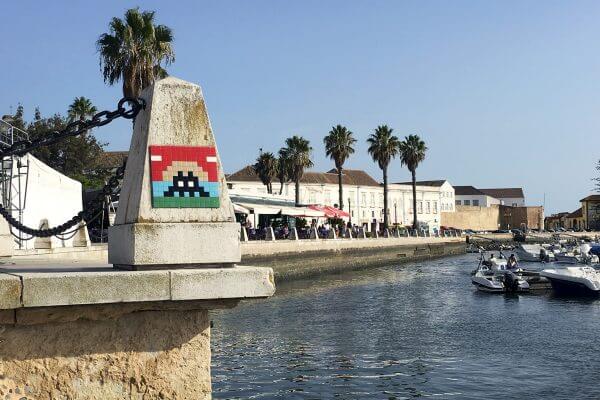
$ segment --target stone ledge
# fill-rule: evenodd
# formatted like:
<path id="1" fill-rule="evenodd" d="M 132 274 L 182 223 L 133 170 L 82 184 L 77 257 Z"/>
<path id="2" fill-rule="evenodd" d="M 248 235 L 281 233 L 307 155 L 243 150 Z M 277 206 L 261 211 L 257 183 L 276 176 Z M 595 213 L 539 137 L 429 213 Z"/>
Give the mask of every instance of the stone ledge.
<path id="1" fill-rule="evenodd" d="M 212 268 L 180 270 L 148 271 L 123 271 L 115 270 L 109 265 L 91 265 L 87 266 L 63 267 L 36 265 L 16 265 L 0 269 L 0 310 L 39 307 L 48 307 L 82 305 L 168 301 L 258 298 L 271 296 L 275 290 L 272 268 L 250 267 Z"/>

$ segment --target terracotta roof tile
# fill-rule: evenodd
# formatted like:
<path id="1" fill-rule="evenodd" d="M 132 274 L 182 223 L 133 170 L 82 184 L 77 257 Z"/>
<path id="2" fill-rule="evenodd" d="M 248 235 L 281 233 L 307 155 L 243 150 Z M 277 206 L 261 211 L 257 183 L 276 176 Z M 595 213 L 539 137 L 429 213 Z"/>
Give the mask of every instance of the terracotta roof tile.
<path id="1" fill-rule="evenodd" d="M 524 193 L 522 188 L 491 188 L 487 189 L 478 189 L 482 192 L 492 197 L 498 198 L 524 198 Z"/>
<path id="2" fill-rule="evenodd" d="M 344 169 L 343 171 L 342 180 L 343 184 L 361 186 L 379 186 L 379 183 L 364 171 L 360 170 Z M 301 180 L 301 183 L 321 184 L 338 184 L 338 179 L 336 169 L 333 169 L 327 172 L 315 172 L 309 171 L 305 172 Z M 231 174 L 227 175 L 226 179 L 231 182 L 239 181 L 244 182 L 259 182 L 260 180 L 250 165 L 249 165 Z"/>
<path id="3" fill-rule="evenodd" d="M 416 181 L 416 184 L 419 186 L 442 187 L 441 186 L 447 181 L 445 180 L 425 180 L 421 181 Z M 396 184 L 408 185 L 412 185 L 412 181 L 407 181 L 409 182 L 397 182 Z"/>
<path id="4" fill-rule="evenodd" d="M 455 191 L 455 195 L 459 196 L 462 195 L 486 195 L 486 194 L 472 186 L 454 186 Z"/>

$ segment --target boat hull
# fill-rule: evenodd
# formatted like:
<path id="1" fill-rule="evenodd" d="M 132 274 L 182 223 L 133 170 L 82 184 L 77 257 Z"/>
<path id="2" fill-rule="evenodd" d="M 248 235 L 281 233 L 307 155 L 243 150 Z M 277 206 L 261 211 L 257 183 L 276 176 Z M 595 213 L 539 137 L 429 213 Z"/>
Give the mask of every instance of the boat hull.
<path id="1" fill-rule="evenodd" d="M 600 291 L 591 289 L 583 283 L 579 282 L 561 279 L 546 277 L 550 282 L 554 291 L 558 293 L 567 295 L 584 296 L 591 296 L 596 297 L 600 296 Z"/>

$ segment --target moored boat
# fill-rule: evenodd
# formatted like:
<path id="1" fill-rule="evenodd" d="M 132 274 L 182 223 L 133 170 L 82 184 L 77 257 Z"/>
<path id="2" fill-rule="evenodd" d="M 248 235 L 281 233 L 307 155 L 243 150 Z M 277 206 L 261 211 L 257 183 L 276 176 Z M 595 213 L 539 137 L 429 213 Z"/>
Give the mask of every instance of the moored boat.
<path id="1" fill-rule="evenodd" d="M 551 283 L 554 290 L 561 293 L 579 295 L 591 295 L 598 296 L 600 293 L 600 273 L 590 266 L 571 266 L 563 268 L 547 269 L 542 270 L 540 275 L 548 279 Z"/>

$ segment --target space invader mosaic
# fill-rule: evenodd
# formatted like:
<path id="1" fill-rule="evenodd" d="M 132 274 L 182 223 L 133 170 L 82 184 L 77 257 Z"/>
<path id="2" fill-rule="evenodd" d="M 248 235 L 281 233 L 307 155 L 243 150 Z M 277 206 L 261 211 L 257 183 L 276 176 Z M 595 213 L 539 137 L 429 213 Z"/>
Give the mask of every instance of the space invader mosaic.
<path id="1" fill-rule="evenodd" d="M 220 208 L 218 173 L 216 151 L 216 147 L 200 146 L 195 147 L 189 146 L 158 146 L 149 146 L 152 200 L 152 207 L 157 208 Z"/>

